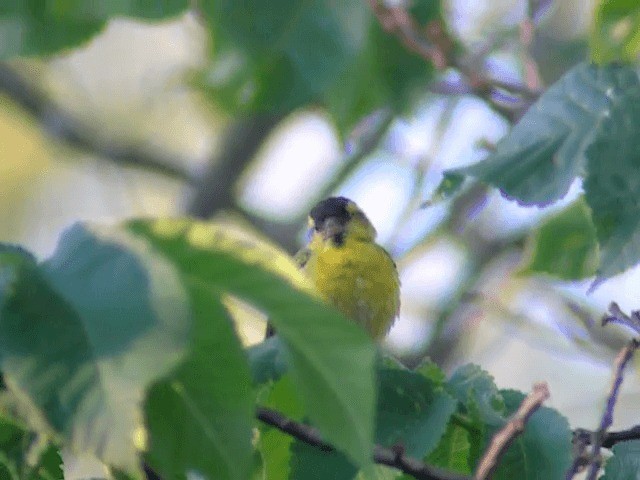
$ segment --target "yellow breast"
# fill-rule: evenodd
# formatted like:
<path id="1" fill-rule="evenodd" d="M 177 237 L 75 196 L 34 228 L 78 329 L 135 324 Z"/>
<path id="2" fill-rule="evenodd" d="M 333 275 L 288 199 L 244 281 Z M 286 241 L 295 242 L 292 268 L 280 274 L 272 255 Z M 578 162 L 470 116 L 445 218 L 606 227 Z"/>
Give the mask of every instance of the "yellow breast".
<path id="1" fill-rule="evenodd" d="M 399 307 L 399 282 L 397 270 L 392 260 L 383 248 L 372 242 L 347 238 L 343 245 L 337 246 L 331 242 L 322 242 L 316 239 L 310 246 L 311 254 L 304 268 L 306 272 L 316 285 L 317 290 L 343 313 L 363 326 L 374 339 L 379 339 L 387 333 L 397 315 Z"/>

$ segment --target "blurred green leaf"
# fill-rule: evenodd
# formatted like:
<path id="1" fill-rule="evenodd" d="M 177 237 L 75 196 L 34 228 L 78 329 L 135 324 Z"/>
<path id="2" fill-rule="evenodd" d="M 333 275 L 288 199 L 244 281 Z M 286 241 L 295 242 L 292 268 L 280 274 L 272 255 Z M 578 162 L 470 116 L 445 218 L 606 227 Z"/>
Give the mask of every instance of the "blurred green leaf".
<path id="1" fill-rule="evenodd" d="M 339 131 L 345 136 L 364 117 L 378 108 L 388 107 L 401 112 L 411 105 L 420 89 L 426 91 L 427 86 L 432 79 L 435 71 L 431 64 L 416 53 L 411 51 L 392 34 L 384 31 L 376 19 L 371 19 L 368 40 L 356 58 L 327 92 L 324 98 L 324 104 L 336 123 Z M 421 0 L 418 4 L 425 23 L 440 18 L 440 0 Z"/>
<path id="2" fill-rule="evenodd" d="M 587 167 L 588 175 L 584 182 L 585 196 L 592 213 L 600 249 L 600 265 L 598 269 L 598 279 L 610 277 L 637 264 L 640 259 L 640 206 L 637 200 L 640 181 L 640 137 L 636 128 L 640 123 L 640 82 L 636 75 L 635 82 L 618 95 L 608 114 L 601 118 L 599 132 L 587 151 L 588 162 Z"/>
<path id="3" fill-rule="evenodd" d="M 58 480 L 63 478 L 62 461 L 56 447 L 38 438 L 32 433 L 16 423 L 0 414 L 0 478 L 10 480 Z"/>
<path id="4" fill-rule="evenodd" d="M 428 464 L 465 474 L 471 474 L 471 445 L 468 431 L 454 421 L 450 421 L 444 434 L 437 446 L 429 455 L 426 460 Z"/>
<path id="5" fill-rule="evenodd" d="M 310 103 L 323 103 L 333 117 L 340 132 L 345 135 L 364 117 L 379 108 L 392 106 L 399 110 L 408 106 L 417 88 L 426 88 L 433 75 L 433 67 L 416 53 L 409 51 L 394 35 L 384 31 L 366 3 L 355 0 L 343 2 L 328 2 L 317 0 L 302 3 L 289 0 L 267 3 L 250 0 L 236 1 L 227 0 L 205 4 L 213 28 L 215 53 L 211 66 L 201 79 L 201 83 L 215 103 L 232 112 L 285 112 Z M 416 16 L 424 23 L 440 17 L 440 0 L 422 0 L 414 4 Z"/>
<path id="6" fill-rule="evenodd" d="M 277 480 L 289 478 L 290 474 L 292 454 L 291 448 L 294 441 L 293 437 L 284 433 L 277 429 L 263 424 L 259 424 L 259 438 L 257 447 L 263 457 L 263 469 L 262 476 L 263 480 Z M 282 413 L 294 421 L 302 421 L 304 414 L 304 410 L 298 398 L 294 383 L 289 375 L 284 375 L 270 388 L 262 404 L 267 407 L 274 409 Z"/>
<path id="7" fill-rule="evenodd" d="M 633 440 L 619 443 L 612 447 L 613 457 L 606 461 L 604 476 L 601 477 L 601 480 L 630 480 L 640 478 L 640 440 Z"/>
<path id="8" fill-rule="evenodd" d="M 131 223 L 129 228 L 147 240 L 170 259 L 185 277 L 208 288 L 212 295 L 229 293 L 261 309 L 269 316 L 286 348 L 290 362 L 290 371 L 311 422 L 321 430 L 326 439 L 359 464 L 369 463 L 372 449 L 375 393 L 373 371 L 375 349 L 373 343 L 362 329 L 319 300 L 297 290 L 281 276 L 265 270 L 261 265 L 269 265 L 276 271 L 284 267 L 289 274 L 301 275 L 292 259 L 282 255 L 276 258 L 271 251 L 268 256 L 255 244 L 236 238 L 226 229 L 207 223 L 176 220 L 140 221 Z"/>
<path id="9" fill-rule="evenodd" d="M 599 67 L 583 63 L 573 68 L 545 92 L 504 139 L 500 141 L 495 152 L 485 160 L 473 165 L 448 172 L 476 177 L 480 180 L 501 189 L 504 195 L 522 204 L 544 206 L 563 197 L 576 177 L 591 173 L 587 165 L 586 151 L 590 145 L 597 141 L 607 144 L 611 131 L 601 127 L 601 122 L 606 119 L 614 129 L 622 128 L 628 118 L 622 110 L 629 105 L 626 101 L 630 93 L 640 89 L 637 72 L 633 68 L 613 65 Z"/>
<path id="10" fill-rule="evenodd" d="M 463 184 L 466 176 L 453 172 L 445 172 L 441 181 L 432 195 L 422 204 L 421 208 L 426 208 L 446 200 L 452 197 L 459 191 Z"/>
<path id="11" fill-rule="evenodd" d="M 595 12 L 590 44 L 591 52 L 591 58 L 596 62 L 601 64 L 614 61 L 636 62 L 640 53 L 640 4 L 635 0 L 607 0 L 598 2 Z"/>
<path id="12" fill-rule="evenodd" d="M 524 480 L 541 479 L 563 479 L 571 463 L 572 433 L 567 420 L 556 411 L 547 407 L 540 407 L 529 419 L 522 434 L 516 438 L 501 459 L 493 478 L 500 480 L 509 480 L 516 478 Z M 502 390 L 501 394 L 505 401 L 507 417 L 514 414 L 526 396 L 523 393 L 511 390 Z"/>
<path id="13" fill-rule="evenodd" d="M 247 350 L 248 357 L 254 383 L 261 384 L 270 381 L 274 381 L 280 378 L 287 370 L 287 364 L 286 351 L 279 337 L 276 335 L 258 344 L 251 347 Z"/>
<path id="14" fill-rule="evenodd" d="M 457 402 L 434 382 L 423 376 L 408 370 L 382 369 L 378 374 L 379 387 L 376 438 L 376 443 L 388 447 L 398 444 L 402 445 L 408 455 L 418 458 L 422 458 L 434 449 L 444 433 L 451 414 L 455 411 Z"/>
<path id="15" fill-rule="evenodd" d="M 294 441 L 291 446 L 291 472 L 288 478 L 291 480 L 323 480 L 327 479 L 338 480 L 353 480 L 358 470 L 348 458 L 342 453 L 338 451 L 323 451 L 300 441 Z"/>
<path id="16" fill-rule="evenodd" d="M 545 220 L 534 232 L 530 238 L 529 255 L 521 271 L 524 274 L 544 273 L 560 278 L 570 280 L 581 279 L 594 275 L 598 264 L 598 248 L 595 227 L 591 218 L 591 213 L 582 196 L 562 211 Z"/>
<path id="17" fill-rule="evenodd" d="M 18 56 L 39 56 L 54 53 L 66 48 L 73 48 L 86 41 L 102 29 L 110 18 L 117 15 L 131 16 L 146 19 L 160 19 L 176 15 L 186 10 L 189 6 L 189 0 L 123 0 L 100 2 L 87 2 L 79 0 L 4 0 L 0 6 L 0 46 L 0 59 Z"/>
<path id="18" fill-rule="evenodd" d="M 17 398 L 33 428 L 46 433 L 53 432 L 76 452 L 91 452 L 106 463 L 134 472 L 138 469 L 136 436 L 143 433 L 141 405 L 147 386 L 175 366 L 186 353 L 190 318 L 187 300 L 176 273 L 166 261 L 151 252 L 145 243 L 116 229 L 105 229 L 76 225 L 64 234 L 53 257 L 39 267 L 27 255 L 19 262 L 7 262 L 5 253 L 0 260 L 0 360 L 6 383 Z"/>
<path id="19" fill-rule="evenodd" d="M 194 318 L 192 337 L 192 352 L 176 372 L 149 391 L 145 410 L 150 436 L 151 448 L 147 456 L 149 462 L 164 478 L 178 478 L 186 472 L 193 474 L 197 472 L 204 478 L 246 480 L 251 464 L 251 431 L 253 424 L 254 407 L 250 384 L 250 375 L 245 356 L 225 309 L 206 284 L 190 278 L 185 283 L 190 293 Z"/>
<path id="20" fill-rule="evenodd" d="M 278 0 L 274 2 L 223 0 L 206 2 L 203 6 L 213 29 L 216 55 L 209 80 L 211 91 L 215 98 L 217 94 L 230 93 L 225 87 L 231 81 L 238 93 L 233 96 L 236 110 L 284 112 L 320 98 L 324 92 L 345 70 L 353 61 L 365 43 L 370 17 L 367 5 L 357 0 L 334 2 L 315 0 L 301 3 L 293 0 Z M 241 68 L 230 74 L 228 65 L 219 65 L 218 61 L 228 62 L 230 56 L 242 60 Z"/>

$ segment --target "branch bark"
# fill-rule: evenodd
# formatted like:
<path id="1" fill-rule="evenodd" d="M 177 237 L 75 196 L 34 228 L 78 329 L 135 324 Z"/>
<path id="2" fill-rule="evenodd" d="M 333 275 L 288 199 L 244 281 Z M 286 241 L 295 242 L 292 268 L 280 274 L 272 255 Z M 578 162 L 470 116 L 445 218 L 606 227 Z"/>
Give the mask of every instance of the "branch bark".
<path id="1" fill-rule="evenodd" d="M 0 94 L 6 95 L 30 114 L 46 133 L 56 140 L 67 144 L 72 147 L 93 153 L 117 163 L 142 168 L 190 183 L 194 181 L 190 174 L 178 166 L 181 162 L 169 158 L 163 159 L 159 155 L 151 153 L 144 149 L 133 145 L 120 145 L 109 142 L 101 141 L 88 129 L 68 112 L 61 108 L 54 102 L 40 89 L 21 74 L 5 63 L 0 62 Z"/>
<path id="2" fill-rule="evenodd" d="M 413 458 L 407 456 L 399 449 L 391 449 L 375 444 L 374 449 L 374 459 L 376 463 L 396 468 L 419 480 L 472 480 L 470 477 L 431 466 Z M 295 438 L 321 450 L 329 452 L 334 450 L 333 446 L 323 440 L 318 430 L 310 426 L 292 420 L 274 410 L 259 407 L 255 416 L 262 422 L 290 435 Z"/>
<path id="3" fill-rule="evenodd" d="M 524 430 L 526 423 L 533 413 L 538 410 L 545 400 L 549 398 L 549 391 L 548 386 L 545 382 L 541 382 L 534 385 L 532 391 L 523 401 L 515 414 L 502 429 L 495 434 L 488 448 L 482 457 L 476 470 L 475 480 L 487 480 L 492 476 L 502 456 L 513 442 Z"/>
<path id="4" fill-rule="evenodd" d="M 608 448 L 618 442 L 640 437 L 640 425 L 624 432 L 613 432 L 608 435 L 607 430 L 613 422 L 613 412 L 623 380 L 624 370 L 632 358 L 640 343 L 639 339 L 633 339 L 619 352 L 614 362 L 614 373 L 607 397 L 606 405 L 597 431 L 591 432 L 584 430 L 577 430 L 574 434 L 574 460 L 566 476 L 566 480 L 571 480 L 584 466 L 589 466 L 587 480 L 595 480 L 599 473 L 602 463 L 600 451 L 602 447 Z M 616 308 L 610 307 L 611 315 L 616 315 L 620 311 L 616 304 Z M 587 448 L 590 444 L 592 448 L 591 452 L 587 452 Z"/>

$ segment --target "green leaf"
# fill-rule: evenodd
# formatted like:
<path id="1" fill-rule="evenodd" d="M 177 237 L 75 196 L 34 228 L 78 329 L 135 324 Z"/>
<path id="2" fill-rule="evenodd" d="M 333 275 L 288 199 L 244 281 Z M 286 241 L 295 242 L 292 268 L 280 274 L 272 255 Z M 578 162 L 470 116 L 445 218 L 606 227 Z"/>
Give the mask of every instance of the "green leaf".
<path id="1" fill-rule="evenodd" d="M 291 447 L 294 441 L 293 437 L 267 425 L 259 424 L 260 430 L 259 438 L 257 447 L 263 457 L 263 466 L 262 479 L 267 480 L 277 480 L 289 478 L 290 472 L 290 465 L 292 456 Z M 297 396 L 294 383 L 289 375 L 285 375 L 274 383 L 264 401 L 264 406 L 274 409 L 282 413 L 294 421 L 302 421 L 305 412 Z"/>
<path id="2" fill-rule="evenodd" d="M 250 374 L 242 348 L 224 308 L 215 294 L 208 286 L 189 277 L 185 283 L 191 297 L 194 316 L 192 353 L 174 374 L 154 387 L 149 394 L 145 410 L 150 436 L 151 449 L 148 454 L 148 462 L 165 478 L 177 478 L 186 473 L 204 478 L 243 480 L 247 478 L 251 467 L 251 431 L 253 423 L 254 408 L 250 385 Z"/>
<path id="3" fill-rule="evenodd" d="M 291 448 L 291 473 L 288 478 L 291 480 L 323 480 L 327 479 L 338 480 L 353 480 L 358 470 L 349 460 L 344 454 L 338 451 L 324 451 L 300 441 L 293 441 Z"/>
<path id="4" fill-rule="evenodd" d="M 585 174 L 591 175 L 591 165 L 587 165 L 587 150 L 595 141 L 618 149 L 619 143 L 608 140 L 612 131 L 600 127 L 604 120 L 616 131 L 621 130 L 629 117 L 623 112 L 626 107 L 636 109 L 628 100 L 640 89 L 637 73 L 633 68 L 613 65 L 599 67 L 583 63 L 578 65 L 565 74 L 563 78 L 550 87 L 503 140 L 498 143 L 495 153 L 482 162 L 449 172 L 471 176 L 501 189 L 504 195 L 526 205 L 546 205 L 557 200 L 565 195 L 574 179 Z"/>
<path id="5" fill-rule="evenodd" d="M 608 0 L 599 2 L 595 10 L 593 28 L 590 41 L 591 57 L 594 61 L 601 64 L 614 61 L 636 62 L 640 53 L 640 5 L 634 0 Z"/>
<path id="6" fill-rule="evenodd" d="M 445 433 L 438 444 L 435 450 L 430 453 L 426 460 L 428 464 L 464 474 L 471 474 L 471 451 L 470 434 L 466 429 L 452 420 L 447 426 Z"/>
<path id="7" fill-rule="evenodd" d="M 633 440 L 619 443 L 613 446 L 612 450 L 614 455 L 606 463 L 604 476 L 601 477 L 601 480 L 634 480 L 640 477 L 640 440 Z"/>
<path id="8" fill-rule="evenodd" d="M 562 479 L 571 463 L 572 434 L 567 419 L 551 408 L 541 406 L 529 419 L 522 434 L 518 436 L 503 456 L 493 477 L 498 480 L 509 480 L 515 478 L 524 480 L 541 479 Z M 508 416 L 514 414 L 526 396 L 520 392 L 509 390 L 501 390 L 506 406 Z"/>
<path id="9" fill-rule="evenodd" d="M 447 385 L 447 389 L 460 403 L 460 413 L 467 416 L 473 429 L 469 429 L 470 451 L 470 464 L 475 465 L 491 438 L 491 433 L 504 425 L 505 406 L 504 401 L 494 382 L 493 377 L 476 365 L 468 364 L 457 369 L 451 377 Z"/>
<path id="10" fill-rule="evenodd" d="M 39 267 L 25 256 L 20 263 L 0 262 L 0 365 L 8 387 L 15 395 L 33 427 L 39 431 L 53 432 L 70 448 L 78 452 L 91 452 L 106 463 L 132 472 L 138 469 L 137 440 L 144 435 L 141 406 L 147 386 L 174 367 L 187 351 L 190 319 L 188 302 L 177 275 L 168 262 L 151 252 L 146 243 L 114 228 L 106 229 L 76 225 L 64 234 L 53 257 Z"/>
<path id="11" fill-rule="evenodd" d="M 62 461 L 57 449 L 43 438 L 39 438 L 34 434 L 30 432 L 23 426 L 0 414 L 0 478 L 11 480 L 57 480 L 63 478 Z"/>
<path id="12" fill-rule="evenodd" d="M 409 370 L 383 369 L 378 372 L 379 385 L 376 438 L 376 443 L 389 448 L 399 443 L 411 457 L 422 458 L 434 449 L 444 433 L 451 414 L 456 410 L 457 401 L 427 378 Z"/>
<path id="13" fill-rule="evenodd" d="M 3 40 L 0 44 L 0 59 L 18 56 L 46 55 L 77 46 L 89 39 L 103 28 L 109 18 L 118 15 L 132 16 L 148 19 L 161 19 L 183 12 L 189 5 L 188 0 L 132 0 L 104 2 L 86 2 L 79 0 L 57 0 L 53 2 L 45 0 L 4 0 L 0 6 L 0 36 Z"/>
<path id="14" fill-rule="evenodd" d="M 367 5 L 357 0 L 349 0 L 340 2 L 280 0 L 273 2 L 263 2 L 256 0 L 222 0 L 206 2 L 203 7 L 212 26 L 216 51 L 210 84 L 212 93 L 231 93 L 225 88 L 230 82 L 238 93 L 230 95 L 237 102 L 234 106 L 237 110 L 284 112 L 320 98 L 326 89 L 331 86 L 353 61 L 366 40 L 370 16 Z M 233 74 L 229 74 L 229 58 L 241 60 L 241 66 Z"/>
<path id="15" fill-rule="evenodd" d="M 586 200 L 591 209 L 600 248 L 600 266 L 598 270 L 598 278 L 608 278 L 636 264 L 640 259 L 640 206 L 637 201 L 638 187 L 640 180 L 640 138 L 637 132 L 637 126 L 640 122 L 640 81 L 634 72 L 634 82 L 629 84 L 625 91 L 615 93 L 615 100 L 607 114 L 601 118 L 597 136 L 587 151 L 588 162 L 587 164 L 588 174 L 584 184 Z"/>
<path id="16" fill-rule="evenodd" d="M 450 198 L 456 194 L 460 189 L 464 182 L 466 176 L 453 172 L 445 172 L 443 178 L 432 195 L 422 205 L 423 208 L 437 204 Z"/>
<path id="17" fill-rule="evenodd" d="M 598 264 L 598 247 L 595 227 L 591 218 L 591 212 L 582 196 L 562 211 L 545 220 L 534 232 L 529 239 L 529 254 L 520 273 L 527 274 L 545 273 L 560 278 L 570 280 L 582 279 L 594 275 Z"/>
<path id="18" fill-rule="evenodd" d="M 447 387 L 450 393 L 460 402 L 464 405 L 472 405 L 477 411 L 484 423 L 494 426 L 502 426 L 504 423 L 504 418 L 505 406 L 504 401 L 493 380 L 493 377 L 476 365 L 468 364 L 457 369 L 450 378 Z"/>
<path id="19" fill-rule="evenodd" d="M 375 398 L 373 371 L 375 352 L 374 345 L 362 329 L 319 300 L 293 287 L 289 281 L 299 280 L 299 286 L 305 280 L 292 259 L 234 234 L 229 229 L 205 223 L 176 220 L 132 222 L 128 228 L 146 239 L 169 258 L 185 277 L 204 285 L 213 294 L 229 293 L 263 310 L 273 323 L 286 349 L 290 362 L 289 369 L 311 422 L 319 428 L 327 440 L 343 451 L 358 464 L 370 463 L 373 440 L 373 425 Z"/>
<path id="20" fill-rule="evenodd" d="M 287 370 L 287 364 L 286 351 L 279 336 L 276 335 L 260 343 L 249 348 L 247 353 L 254 383 L 259 384 L 279 379 Z"/>

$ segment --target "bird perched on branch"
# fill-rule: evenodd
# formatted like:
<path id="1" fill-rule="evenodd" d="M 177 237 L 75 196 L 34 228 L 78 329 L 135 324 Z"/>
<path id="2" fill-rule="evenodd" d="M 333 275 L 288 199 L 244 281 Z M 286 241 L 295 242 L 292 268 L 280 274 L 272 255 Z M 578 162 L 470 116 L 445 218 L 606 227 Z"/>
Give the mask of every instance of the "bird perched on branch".
<path id="1" fill-rule="evenodd" d="M 308 218 L 310 238 L 308 245 L 298 252 L 295 257 L 299 265 L 312 281 L 319 293 L 345 315 L 359 324 L 375 339 L 380 339 L 387 333 L 398 314 L 400 304 L 399 293 L 399 280 L 396 266 L 387 252 L 375 242 L 376 230 L 364 213 L 354 202 L 344 197 L 330 197 L 320 202 L 311 210 Z"/>

